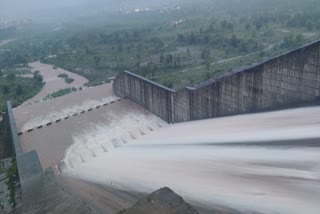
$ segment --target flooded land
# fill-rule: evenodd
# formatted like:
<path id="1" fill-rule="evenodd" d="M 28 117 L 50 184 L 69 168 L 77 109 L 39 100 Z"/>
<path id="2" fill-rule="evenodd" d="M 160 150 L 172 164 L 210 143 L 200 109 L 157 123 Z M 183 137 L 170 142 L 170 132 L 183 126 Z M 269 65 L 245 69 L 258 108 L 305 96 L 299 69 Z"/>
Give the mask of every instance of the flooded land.
<path id="1" fill-rule="evenodd" d="M 54 68 L 54 66 L 48 64 L 44 64 L 39 61 L 36 62 L 30 63 L 29 62 L 29 66 L 32 67 L 32 72 L 39 71 L 39 74 L 43 76 L 43 81 L 46 83 L 40 93 L 34 97 L 26 101 L 23 105 L 31 104 L 42 101 L 46 96 L 50 94 L 58 91 L 62 89 L 70 88 L 75 87 L 75 88 L 84 87 L 84 85 L 89 81 L 83 77 L 65 70 L 60 68 Z M 57 76 L 61 74 L 67 74 L 70 78 L 74 79 L 74 82 L 70 83 L 71 84 L 66 83 L 64 79 Z"/>

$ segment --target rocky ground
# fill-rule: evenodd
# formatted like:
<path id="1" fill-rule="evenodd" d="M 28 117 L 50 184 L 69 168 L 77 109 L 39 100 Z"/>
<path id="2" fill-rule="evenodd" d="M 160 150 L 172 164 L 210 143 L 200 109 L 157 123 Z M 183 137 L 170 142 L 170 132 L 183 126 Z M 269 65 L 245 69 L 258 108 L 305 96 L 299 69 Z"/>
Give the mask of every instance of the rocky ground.
<path id="1" fill-rule="evenodd" d="M 136 203 L 133 207 L 119 212 L 119 214 L 151 214 L 149 213 L 158 214 L 198 214 L 198 211 L 189 204 L 184 201 L 182 197 L 178 195 L 169 188 L 165 187 L 152 193 Z"/>

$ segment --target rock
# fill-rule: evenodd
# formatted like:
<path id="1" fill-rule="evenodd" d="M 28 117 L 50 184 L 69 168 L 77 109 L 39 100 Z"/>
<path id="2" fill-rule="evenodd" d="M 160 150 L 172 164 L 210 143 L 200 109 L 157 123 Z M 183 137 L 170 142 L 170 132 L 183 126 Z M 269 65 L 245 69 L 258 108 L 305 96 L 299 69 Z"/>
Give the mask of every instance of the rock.
<path id="1" fill-rule="evenodd" d="M 198 214 L 198 212 L 189 204 L 184 201 L 182 197 L 178 195 L 169 188 L 165 187 L 152 193 L 145 198 L 139 201 L 131 208 L 122 211 L 117 214 Z"/>

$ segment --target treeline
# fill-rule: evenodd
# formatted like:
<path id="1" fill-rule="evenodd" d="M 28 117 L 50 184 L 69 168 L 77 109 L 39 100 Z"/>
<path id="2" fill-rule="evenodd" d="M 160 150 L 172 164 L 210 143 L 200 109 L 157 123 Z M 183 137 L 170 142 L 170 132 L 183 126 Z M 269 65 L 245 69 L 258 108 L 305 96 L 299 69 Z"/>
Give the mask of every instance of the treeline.
<path id="1" fill-rule="evenodd" d="M 21 39 L 21 41 L 16 41 L 12 44 L 9 44 L 7 48 L 0 50 L 0 70 L 4 68 L 10 68 L 17 64 L 26 64 L 29 62 L 35 61 L 45 57 L 49 55 L 54 54 L 68 50 L 68 46 L 65 44 L 64 40 L 56 39 L 50 39 L 48 38 L 44 39 L 40 39 L 34 38 L 32 39 Z"/>
<path id="2" fill-rule="evenodd" d="M 9 70 L 11 71 L 7 71 L 5 75 L 1 72 L 0 74 L 0 78 L 3 83 L 2 82 L 2 86 L 1 90 L 3 95 L 7 95 L 11 93 L 18 96 L 22 95 L 29 92 L 25 91 L 23 85 L 18 82 L 22 79 L 22 78 L 16 75 L 17 72 L 13 70 Z M 33 86 L 38 86 L 42 87 L 45 83 L 43 82 L 43 78 L 39 71 L 35 71 L 33 75 Z"/>
<path id="3" fill-rule="evenodd" d="M 232 49 L 240 53 L 245 53 L 249 51 L 256 50 L 260 47 L 257 41 L 251 38 L 249 39 L 245 39 L 237 37 L 234 33 L 231 37 L 226 37 L 218 33 L 216 34 L 211 34 L 207 32 L 203 32 L 199 31 L 201 32 L 189 32 L 184 34 L 180 33 L 177 36 L 177 40 L 176 40 L 179 45 L 184 45 L 189 46 L 196 45 L 200 45 L 212 48 L 227 49 Z"/>
<path id="4" fill-rule="evenodd" d="M 309 31 L 318 30 L 320 29 L 320 11 L 316 13 L 315 13 L 306 12 L 295 14 L 288 19 L 287 25 L 288 27 L 297 28 L 305 28 Z"/>
<path id="5" fill-rule="evenodd" d="M 34 73 L 32 78 L 26 78 L 20 76 L 20 69 L 6 69 L 0 73 L 0 112 L 5 111 L 5 104 L 7 100 L 11 100 L 14 106 L 18 106 L 26 100 L 32 97 L 38 93 L 44 85 L 43 78 L 38 71 Z"/>

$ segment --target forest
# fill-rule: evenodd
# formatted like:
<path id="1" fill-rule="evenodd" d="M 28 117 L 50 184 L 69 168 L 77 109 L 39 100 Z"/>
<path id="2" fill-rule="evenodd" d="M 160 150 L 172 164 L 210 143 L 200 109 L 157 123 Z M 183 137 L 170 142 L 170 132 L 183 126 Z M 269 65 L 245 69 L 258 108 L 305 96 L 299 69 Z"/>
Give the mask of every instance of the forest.
<path id="1" fill-rule="evenodd" d="M 97 85 L 105 82 L 124 70 L 129 70 L 171 88 L 178 89 L 195 84 L 217 75 L 252 63 L 270 58 L 302 46 L 312 41 L 319 39 L 320 23 L 320 2 L 312 0 L 303 1 L 276 0 L 266 1 L 262 0 L 252 1 L 233 0 L 227 1 L 213 0 L 215 1 L 202 0 L 179 2 L 167 6 L 135 9 L 128 9 L 120 11 L 80 17 L 59 25 L 58 30 L 49 30 L 48 24 L 44 29 L 40 26 L 25 30 L 16 36 L 16 41 L 0 47 L 0 69 L 4 70 L 17 65 L 39 60 L 84 76 L 90 81 L 89 85 Z"/>

